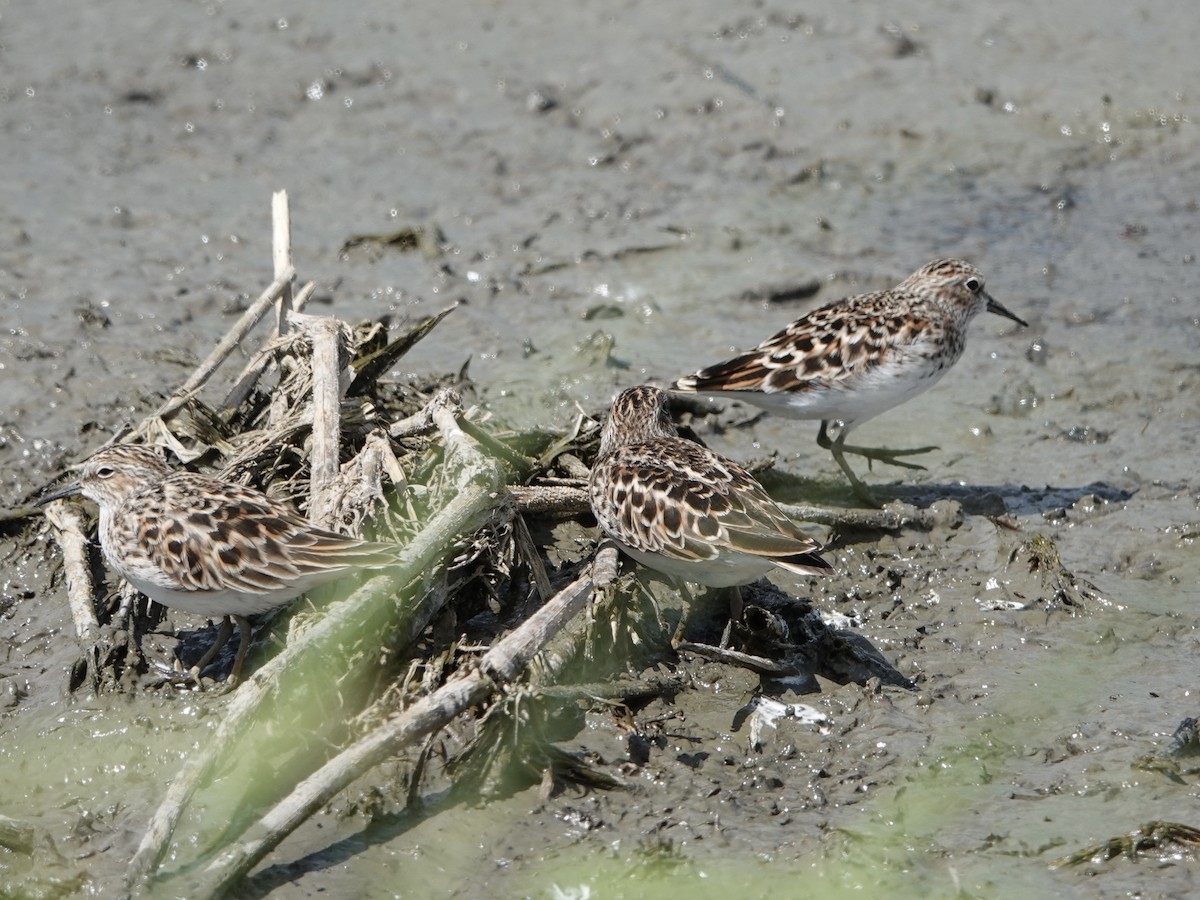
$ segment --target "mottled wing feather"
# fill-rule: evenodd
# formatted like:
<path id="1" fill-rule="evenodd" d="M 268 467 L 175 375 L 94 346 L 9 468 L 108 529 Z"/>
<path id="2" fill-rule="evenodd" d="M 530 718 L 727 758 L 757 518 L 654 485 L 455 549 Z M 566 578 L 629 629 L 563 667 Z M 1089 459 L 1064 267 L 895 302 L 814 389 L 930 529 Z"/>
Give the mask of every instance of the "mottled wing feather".
<path id="1" fill-rule="evenodd" d="M 801 531 L 780 509 L 752 476 L 741 467 L 712 453 L 698 444 L 677 438 L 662 438 L 627 447 L 598 462 L 591 483 L 593 507 L 602 526 L 610 533 L 620 533 L 626 543 L 638 550 L 659 553 L 684 561 L 713 559 L 725 548 L 770 559 L 796 557 L 791 567 L 810 571 L 829 568 L 816 554 L 821 546 Z"/>
<path id="2" fill-rule="evenodd" d="M 152 504 L 157 510 L 174 514 L 143 517 L 141 541 L 150 562 L 177 580 L 182 590 L 233 590 L 251 593 L 267 593 L 282 589 L 299 579 L 353 568 L 385 565 L 396 557 L 390 545 L 362 542 L 310 527 L 309 523 L 289 508 L 258 493 L 189 473 L 176 473 L 150 488 L 137 502 Z"/>
<path id="3" fill-rule="evenodd" d="M 789 567 L 801 571 L 824 571 L 831 567 L 817 555 L 822 545 L 801 530 L 778 506 L 750 473 L 733 463 L 725 462 L 731 476 L 726 497 L 728 508 L 719 518 L 723 531 L 721 538 L 722 544 L 740 552 L 788 563 Z M 696 450 L 707 453 L 705 449 L 696 445 Z"/>
<path id="4" fill-rule="evenodd" d="M 890 355 L 901 352 L 932 325 L 930 318 L 916 315 L 911 307 L 898 309 L 895 291 L 872 293 L 846 299 L 818 309 L 795 321 L 753 349 L 679 380 L 676 388 L 701 392 L 718 391 L 752 391 L 800 393 L 811 389 L 827 389 L 832 381 L 855 378 L 890 361 Z"/>
<path id="5" fill-rule="evenodd" d="M 687 560 L 715 558 L 718 550 L 706 542 L 689 539 L 687 532 L 693 527 L 692 519 L 683 517 L 681 505 L 663 502 L 667 496 L 683 499 L 683 491 L 699 486 L 673 482 L 669 468 L 630 451 L 621 451 L 596 463 L 590 483 L 593 510 L 603 530 L 610 534 L 620 534 L 625 543 L 637 550 L 664 553 L 675 558 Z"/>
<path id="6" fill-rule="evenodd" d="M 313 570 L 330 567 L 331 563 L 337 567 L 371 568 L 392 565 L 397 561 L 398 549 L 392 544 L 355 540 L 336 533 L 311 527 L 303 536 L 294 540 L 290 548 L 292 559 L 296 564 L 309 566 Z"/>

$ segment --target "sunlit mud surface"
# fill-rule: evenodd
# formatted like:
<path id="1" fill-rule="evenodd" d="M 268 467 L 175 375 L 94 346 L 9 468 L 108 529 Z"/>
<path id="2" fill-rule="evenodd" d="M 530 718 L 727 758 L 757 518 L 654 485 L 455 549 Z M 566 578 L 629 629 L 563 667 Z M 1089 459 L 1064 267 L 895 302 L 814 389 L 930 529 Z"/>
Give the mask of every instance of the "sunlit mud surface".
<path id="1" fill-rule="evenodd" d="M 578 675 L 582 682 L 671 676 L 681 685 L 632 709 L 579 701 L 554 742 L 621 782 L 615 791 L 514 781 L 469 802 L 432 793 L 405 812 L 403 791 L 374 802 L 408 763 L 379 770 L 285 842 L 242 890 L 243 896 L 728 896 L 788 896 L 799 878 L 815 896 L 1191 896 L 1200 889 L 1190 849 L 1179 843 L 1053 869 L 1053 862 L 1159 820 L 1198 827 L 1196 774 L 1146 765 L 1197 710 L 1200 346 L 1194 12 L 1182 2 L 1141 10 L 1091 4 L 756 4 L 291 4 L 286 10 L 225 3 L 2 5 L 4 178 L 0 185 L 0 444 L 4 507 L 14 507 L 178 384 L 271 277 L 269 194 L 290 191 L 296 265 L 340 318 L 413 317 L 460 305 L 394 376 L 469 370 L 477 402 L 514 426 L 564 427 L 580 410 L 599 415 L 619 387 L 674 378 L 757 342 L 816 304 L 892 284 L 932 257 L 964 256 L 985 272 L 989 290 L 1031 327 L 981 315 L 959 365 L 930 392 L 860 428 L 855 439 L 888 448 L 939 444 L 918 473 L 880 467 L 861 474 L 880 496 L 926 507 L 950 498 L 964 511 L 930 528 L 864 532 L 820 528 L 836 577 L 773 579 L 780 588 L 868 640 L 915 688 L 814 679 L 789 685 L 685 653 L 648 669 L 608 656 Z M 3 537 L 0 782 L 3 813 L 36 829 L 32 847 L 0 850 L 0 894 L 116 896 L 126 863 L 174 774 L 218 721 L 226 698 L 163 690 L 93 697 L 65 690 L 78 651 L 60 587 L 51 588 L 54 542 L 9 531 Z M 812 423 L 754 418 L 754 409 L 726 405 L 691 424 L 716 451 L 768 468 L 761 477 L 782 500 L 840 506 L 854 501 Z M 821 724 L 783 716 L 752 739 L 738 713 L 759 693 L 822 713 Z M 667 586 L 646 577 L 664 616 L 706 635 L 721 609 L 692 610 Z M 205 622 L 177 613 L 146 641 L 166 658 Z M 182 831 L 178 859 L 189 860 L 216 826 L 201 821 Z"/>

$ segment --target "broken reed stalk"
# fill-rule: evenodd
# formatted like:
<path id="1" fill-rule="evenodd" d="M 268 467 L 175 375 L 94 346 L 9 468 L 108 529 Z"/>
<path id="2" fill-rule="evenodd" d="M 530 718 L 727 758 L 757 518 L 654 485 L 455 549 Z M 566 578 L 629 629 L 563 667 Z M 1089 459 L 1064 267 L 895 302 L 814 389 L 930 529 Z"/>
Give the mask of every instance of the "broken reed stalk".
<path id="1" fill-rule="evenodd" d="M 779 504 L 780 509 L 793 520 L 838 528 L 859 528 L 873 530 L 890 531 L 910 527 L 926 530 L 933 528 L 937 523 L 946 519 L 946 514 L 935 508 L 919 508 L 914 505 L 896 501 L 881 509 L 846 509 L 828 508 L 805 505 Z"/>
<path id="2" fill-rule="evenodd" d="M 317 317 L 308 321 L 305 328 L 312 345 L 312 394 L 313 408 L 312 449 L 310 459 L 310 481 L 309 518 L 314 524 L 327 528 L 331 527 L 336 509 L 336 488 L 340 473 L 340 436 L 341 400 L 350 380 L 342 378 L 343 332 L 339 321 L 328 317 Z"/>
<path id="3" fill-rule="evenodd" d="M 337 666 L 337 678 L 329 678 L 321 686 L 338 694 L 341 682 L 377 669 L 382 647 L 376 646 L 373 652 L 339 653 L 336 648 L 355 644 L 363 635 L 394 646 L 412 643 L 437 611 L 424 602 L 427 583 L 444 571 L 445 561 L 461 536 L 481 529 L 503 497 L 504 471 L 499 461 L 482 455 L 458 427 L 454 414 L 457 398 L 451 391 L 440 392 L 431 402 L 431 416 L 442 432 L 448 471 L 458 470 L 458 478 L 431 501 L 440 508 L 401 552 L 394 569 L 367 582 L 344 601 L 329 605 L 320 619 L 290 640 L 284 651 L 266 663 L 238 688 L 215 735 L 205 743 L 205 749 L 188 762 L 171 785 L 150 823 L 127 871 L 126 890 L 148 889 L 183 812 L 193 794 L 225 764 L 238 758 L 239 750 L 252 759 L 256 753 L 240 744 L 269 701 L 276 710 L 288 703 L 313 704 L 316 688 L 298 676 L 305 663 L 316 661 Z M 415 585 L 415 589 L 397 602 L 397 590 Z"/>
<path id="4" fill-rule="evenodd" d="M 559 485 L 529 485 L 527 486 L 513 486 L 511 492 L 518 509 L 522 512 L 533 514 L 579 515 L 590 512 L 587 490 L 582 487 Z"/>
<path id="5" fill-rule="evenodd" d="M 95 610 L 94 592 L 87 550 L 89 539 L 83 524 L 83 519 L 77 507 L 57 499 L 44 508 L 45 517 L 58 532 L 58 541 L 63 552 L 65 577 L 69 604 L 79 644 L 89 653 L 99 637 L 99 625 Z"/>
<path id="6" fill-rule="evenodd" d="M 927 530 L 955 515 L 954 510 L 942 511 L 936 508 L 919 508 L 907 503 L 895 502 L 882 509 L 844 509 L 780 503 L 779 507 L 789 517 L 799 522 L 805 522 L 837 528 L 857 528 L 888 531 L 911 527 Z M 518 510 L 525 513 L 549 515 L 577 515 L 587 513 L 590 509 L 586 488 L 569 485 L 536 484 L 525 486 L 512 486 L 511 492 Z"/>
<path id="7" fill-rule="evenodd" d="M 427 408 L 423 408 L 417 412 L 403 419 L 395 421 L 389 425 L 388 432 L 394 438 L 403 438 L 425 433 L 432 429 L 433 425 Z"/>
<path id="8" fill-rule="evenodd" d="M 274 274 L 277 281 L 288 270 L 294 271 L 291 244 L 290 211 L 287 192 L 281 189 L 272 195 L 273 255 Z M 290 325 L 288 317 L 293 308 L 293 290 L 290 278 L 276 301 L 276 334 L 281 336 L 288 332 Z"/>
<path id="9" fill-rule="evenodd" d="M 193 898 L 221 897 L 285 838 L 350 783 L 387 758 L 440 729 L 472 707 L 489 699 L 519 676 L 545 644 L 579 613 L 598 588 L 615 576 L 617 551 L 610 545 L 598 552 L 592 567 L 489 650 L 475 666 L 464 668 L 436 692 L 420 699 L 393 720 L 382 725 L 347 748 L 298 785 L 292 793 L 263 817 L 245 839 L 223 851 L 196 876 L 184 893 Z"/>

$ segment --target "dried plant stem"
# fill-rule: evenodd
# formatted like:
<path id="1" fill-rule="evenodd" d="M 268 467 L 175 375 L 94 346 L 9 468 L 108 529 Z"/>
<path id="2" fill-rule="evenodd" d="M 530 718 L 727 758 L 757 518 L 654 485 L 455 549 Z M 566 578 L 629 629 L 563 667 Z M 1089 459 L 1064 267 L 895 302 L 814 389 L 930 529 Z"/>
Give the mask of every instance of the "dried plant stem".
<path id="1" fill-rule="evenodd" d="M 784 513 L 795 520 L 833 527 L 893 530 L 908 527 L 927 529 L 956 515 L 954 509 L 920 508 L 904 503 L 893 503 L 882 509 L 846 509 L 787 504 L 778 504 Z M 550 515 L 577 515 L 589 511 L 589 505 L 586 488 L 568 485 L 536 484 L 512 487 L 511 492 L 517 507 L 522 513 Z"/>
<path id="2" fill-rule="evenodd" d="M 306 329 L 312 342 L 312 372 L 313 418 L 309 518 L 313 523 L 327 528 L 332 525 L 337 503 L 336 487 L 340 472 L 339 458 L 341 398 L 348 381 L 341 378 L 342 330 L 336 319 L 321 317 L 311 320 Z"/>
<path id="3" fill-rule="evenodd" d="M 273 264 L 275 277 L 278 281 L 284 272 L 293 270 L 291 243 L 290 212 L 287 192 L 283 190 L 274 193 L 272 197 L 273 251 Z M 276 334 L 283 336 L 289 329 L 288 313 L 294 308 L 291 279 L 287 283 L 279 295 L 276 304 Z"/>
<path id="4" fill-rule="evenodd" d="M 586 488 L 560 485 L 540 485 L 512 486 L 511 492 L 517 507 L 521 512 L 532 514 L 578 515 L 588 512 L 590 508 Z"/>
<path id="5" fill-rule="evenodd" d="M 291 311 L 297 308 L 293 292 L 293 282 L 296 272 L 292 263 L 290 217 L 286 191 L 279 191 L 272 196 L 274 282 L 246 311 L 235 325 L 185 383 L 155 413 L 155 417 L 164 417 L 181 407 L 210 377 L 274 304 L 276 311 L 276 334 L 283 335 L 288 329 L 288 317 Z M 249 376 L 249 366 L 243 372 L 226 402 L 226 406 L 236 406 L 247 396 L 262 367 Z M 237 403 L 230 403 L 236 397 Z"/>
<path id="6" fill-rule="evenodd" d="M 417 412 L 403 419 L 393 422 L 389 427 L 389 433 L 392 437 L 399 438 L 408 437 L 428 432 L 434 427 L 427 408 L 423 408 Z"/>
<path id="7" fill-rule="evenodd" d="M 83 525 L 83 519 L 76 507 L 63 501 L 53 501 L 44 508 L 46 519 L 57 529 L 59 542 L 63 552 L 65 577 L 69 604 L 78 640 L 85 649 L 90 651 L 99 637 L 99 624 L 95 613 L 94 592 L 87 552 L 88 538 Z"/>
<path id="8" fill-rule="evenodd" d="M 674 646 L 678 652 L 689 652 L 708 660 L 741 667 L 767 676 L 780 677 L 797 674 L 795 667 L 742 652 L 710 645 L 684 641 L 675 641 Z"/>
<path id="9" fill-rule="evenodd" d="M 881 509 L 836 509 L 803 505 L 779 504 L 783 512 L 794 520 L 839 528 L 853 528 L 874 529 L 888 531 L 908 527 L 928 529 L 945 520 L 949 514 L 952 519 L 955 512 L 930 508 L 919 508 L 907 503 L 894 502 Z M 956 515 L 961 516 L 961 508 Z"/>
<path id="10" fill-rule="evenodd" d="M 552 636 L 571 620 L 593 595 L 598 580 L 616 570 L 616 548 L 608 547 L 590 570 L 558 594 L 484 655 L 477 666 L 464 670 L 443 687 L 413 704 L 404 713 L 357 741 L 300 784 L 255 825 L 247 838 L 225 850 L 198 875 L 197 882 L 187 885 L 186 895 L 195 898 L 218 897 L 227 891 L 281 841 L 329 801 L 341 789 L 390 756 L 450 723 L 455 717 L 492 696 L 517 677 Z"/>

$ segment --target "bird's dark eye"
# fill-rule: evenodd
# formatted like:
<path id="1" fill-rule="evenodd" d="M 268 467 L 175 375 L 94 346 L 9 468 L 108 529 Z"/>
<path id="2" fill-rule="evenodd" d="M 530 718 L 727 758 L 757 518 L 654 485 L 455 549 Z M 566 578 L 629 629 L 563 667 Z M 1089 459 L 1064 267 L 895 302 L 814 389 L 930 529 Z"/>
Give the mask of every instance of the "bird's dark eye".
<path id="1" fill-rule="evenodd" d="M 982 288 L 982 284 L 981 280 L 975 277 L 966 279 L 965 286 L 971 293 L 976 293 Z"/>
<path id="2" fill-rule="evenodd" d="M 96 476 L 102 479 L 106 479 L 113 476 L 116 470 L 113 466 L 100 466 L 96 471 Z"/>

